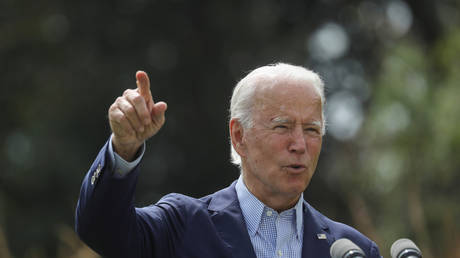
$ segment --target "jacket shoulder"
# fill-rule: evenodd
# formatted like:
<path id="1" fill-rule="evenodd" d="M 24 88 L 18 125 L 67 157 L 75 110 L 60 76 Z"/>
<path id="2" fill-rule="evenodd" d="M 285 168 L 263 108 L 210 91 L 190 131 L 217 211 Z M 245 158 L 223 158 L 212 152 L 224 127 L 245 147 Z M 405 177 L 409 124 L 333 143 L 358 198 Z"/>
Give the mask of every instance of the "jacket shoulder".
<path id="1" fill-rule="evenodd" d="M 167 210 L 172 208 L 180 212 L 187 213 L 191 212 L 198 209 L 207 209 L 207 203 L 203 200 L 188 196 L 183 194 L 177 193 L 171 193 L 164 196 L 156 203 L 151 205 L 163 208 Z"/>

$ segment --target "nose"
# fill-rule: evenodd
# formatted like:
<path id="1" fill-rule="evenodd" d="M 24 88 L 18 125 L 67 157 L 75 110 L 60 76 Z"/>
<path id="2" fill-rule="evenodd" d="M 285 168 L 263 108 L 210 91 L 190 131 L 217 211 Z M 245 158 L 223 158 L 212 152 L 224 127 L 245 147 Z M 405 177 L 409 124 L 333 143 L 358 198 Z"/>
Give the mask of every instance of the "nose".
<path id="1" fill-rule="evenodd" d="M 305 153 L 306 149 L 306 137 L 308 137 L 304 134 L 303 129 L 301 126 L 296 126 L 291 132 L 291 140 L 288 148 L 289 152 L 294 153 L 302 154 Z"/>

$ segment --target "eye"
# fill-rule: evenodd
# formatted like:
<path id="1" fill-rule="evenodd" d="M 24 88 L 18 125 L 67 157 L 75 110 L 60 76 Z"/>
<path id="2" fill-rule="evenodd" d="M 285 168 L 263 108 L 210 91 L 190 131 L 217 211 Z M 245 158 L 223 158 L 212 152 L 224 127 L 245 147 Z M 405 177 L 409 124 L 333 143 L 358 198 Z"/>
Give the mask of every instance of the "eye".
<path id="1" fill-rule="evenodd" d="M 310 127 L 303 129 L 307 132 L 311 133 L 315 133 L 319 134 L 320 132 L 321 131 L 317 128 L 313 127 Z"/>
<path id="2" fill-rule="evenodd" d="M 284 125 L 276 125 L 273 127 L 274 131 L 282 133 L 280 132 L 286 132 L 288 130 L 288 126 Z"/>

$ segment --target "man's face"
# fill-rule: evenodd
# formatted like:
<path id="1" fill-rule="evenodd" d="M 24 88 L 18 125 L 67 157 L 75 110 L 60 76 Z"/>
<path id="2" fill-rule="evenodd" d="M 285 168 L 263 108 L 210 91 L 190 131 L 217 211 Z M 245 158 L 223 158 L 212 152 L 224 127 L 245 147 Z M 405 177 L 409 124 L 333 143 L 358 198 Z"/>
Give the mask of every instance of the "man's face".
<path id="1" fill-rule="evenodd" d="M 308 185 L 314 173 L 320 153 L 322 142 L 322 120 L 321 99 L 314 86 L 307 82 L 284 81 L 272 86 L 262 86 L 257 89 L 252 110 L 253 127 L 244 129 L 242 140 L 242 158 L 243 174 L 245 182 L 251 192 L 268 206 L 273 200 L 295 202 Z"/>

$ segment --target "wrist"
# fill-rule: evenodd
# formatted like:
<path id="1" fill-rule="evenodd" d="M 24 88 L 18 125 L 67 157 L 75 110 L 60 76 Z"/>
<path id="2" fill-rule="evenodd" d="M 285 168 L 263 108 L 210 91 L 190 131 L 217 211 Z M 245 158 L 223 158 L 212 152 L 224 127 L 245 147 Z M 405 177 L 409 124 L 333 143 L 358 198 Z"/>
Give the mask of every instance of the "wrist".
<path id="1" fill-rule="evenodd" d="M 122 143 L 114 136 L 113 135 L 112 140 L 113 151 L 119 155 L 120 157 L 129 162 L 131 162 L 135 160 L 136 156 L 136 154 L 143 143 L 142 142 L 136 143 Z"/>

